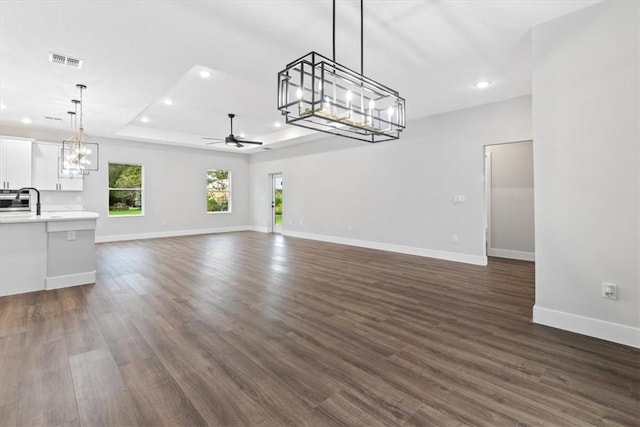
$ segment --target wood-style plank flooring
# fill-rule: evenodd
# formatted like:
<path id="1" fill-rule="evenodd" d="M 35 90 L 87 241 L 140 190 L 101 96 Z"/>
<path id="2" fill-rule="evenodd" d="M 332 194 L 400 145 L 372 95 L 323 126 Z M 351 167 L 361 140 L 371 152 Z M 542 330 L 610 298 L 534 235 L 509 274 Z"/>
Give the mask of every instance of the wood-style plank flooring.
<path id="1" fill-rule="evenodd" d="M 248 232 L 97 244 L 97 284 L 0 298 L 0 426 L 108 425 L 315 426 L 455 426 L 462 425 L 505 426 L 640 425 L 640 351 L 531 323 L 534 294 L 534 268 L 533 263 L 495 259 L 483 267 L 253 232 Z"/>

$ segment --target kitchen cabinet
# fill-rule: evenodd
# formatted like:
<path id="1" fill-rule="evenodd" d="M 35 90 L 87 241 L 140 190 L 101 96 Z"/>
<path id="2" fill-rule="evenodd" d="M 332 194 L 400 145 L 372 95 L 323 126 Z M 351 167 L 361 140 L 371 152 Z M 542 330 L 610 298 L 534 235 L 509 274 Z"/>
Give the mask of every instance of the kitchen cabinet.
<path id="1" fill-rule="evenodd" d="M 11 189 L 16 190 L 25 187 L 29 187 L 32 183 L 31 179 L 32 169 L 31 157 L 32 151 L 32 140 L 16 138 L 3 138 L 0 138 L 0 181 L 2 189 Z"/>
<path id="2" fill-rule="evenodd" d="M 33 186 L 42 191 L 83 191 L 83 179 L 77 178 L 73 179 L 71 178 L 59 177 L 59 158 L 61 154 L 62 143 L 42 142 L 38 141 L 33 143 L 32 155 L 33 163 L 33 171 L 32 180 Z"/>
<path id="3" fill-rule="evenodd" d="M 9 213 L 0 213 L 0 279 L 0 296 L 55 289 L 91 283 L 96 283 L 96 274 L 94 262 L 95 248 L 95 234 L 96 222 L 99 217 L 97 213 L 81 211 L 66 211 L 64 212 L 43 212 L 40 216 L 31 212 Z"/>

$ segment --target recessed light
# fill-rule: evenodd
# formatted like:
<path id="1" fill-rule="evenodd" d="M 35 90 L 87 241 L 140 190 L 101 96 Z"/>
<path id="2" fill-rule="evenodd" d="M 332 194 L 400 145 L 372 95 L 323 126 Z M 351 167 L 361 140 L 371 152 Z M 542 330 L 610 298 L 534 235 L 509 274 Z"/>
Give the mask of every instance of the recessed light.
<path id="1" fill-rule="evenodd" d="M 492 85 L 493 83 L 490 81 L 478 81 L 474 86 L 478 89 L 485 89 Z"/>
<path id="2" fill-rule="evenodd" d="M 282 126 L 281 122 L 275 122 L 274 125 L 276 128 L 280 128 Z"/>
<path id="3" fill-rule="evenodd" d="M 149 122 L 149 118 L 145 116 L 143 117 L 139 120 L 143 123 L 147 123 Z"/>
<path id="4" fill-rule="evenodd" d="M 24 124 L 31 124 L 31 120 L 28 118 L 24 118 L 20 121 Z"/>
<path id="5" fill-rule="evenodd" d="M 0 109 L 3 110 L 7 109 L 7 108 L 6 104 L 0 104 Z"/>
<path id="6" fill-rule="evenodd" d="M 239 135 L 239 137 L 244 138 L 246 137 L 245 133 L 243 132 L 242 131 Z"/>
<path id="7" fill-rule="evenodd" d="M 173 105 L 173 100 L 169 98 L 165 98 L 163 102 L 165 105 L 169 106 Z"/>
<path id="8" fill-rule="evenodd" d="M 211 76 L 211 72 L 207 70 L 201 70 L 199 73 L 201 77 L 205 79 L 210 77 Z"/>

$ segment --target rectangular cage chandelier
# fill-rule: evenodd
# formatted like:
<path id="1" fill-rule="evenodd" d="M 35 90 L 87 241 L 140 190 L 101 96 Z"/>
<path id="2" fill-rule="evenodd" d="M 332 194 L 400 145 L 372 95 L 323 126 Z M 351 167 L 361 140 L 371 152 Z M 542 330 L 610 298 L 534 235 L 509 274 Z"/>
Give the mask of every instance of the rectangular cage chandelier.
<path id="1" fill-rule="evenodd" d="M 278 73 L 278 108 L 286 118 L 286 123 L 323 132 L 373 143 L 398 139 L 406 126 L 405 109 L 405 99 L 400 96 L 398 92 L 365 76 L 363 72 L 363 0 L 361 2 L 361 72 L 359 73 L 335 62 L 335 0 L 333 4 L 333 60 L 313 51 L 287 65 L 285 69 Z"/>

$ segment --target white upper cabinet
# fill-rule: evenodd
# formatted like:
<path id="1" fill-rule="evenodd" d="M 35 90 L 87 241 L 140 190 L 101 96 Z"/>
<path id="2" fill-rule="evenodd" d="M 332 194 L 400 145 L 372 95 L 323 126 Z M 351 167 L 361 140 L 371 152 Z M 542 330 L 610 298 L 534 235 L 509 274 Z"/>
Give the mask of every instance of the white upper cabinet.
<path id="1" fill-rule="evenodd" d="M 61 143 L 41 142 L 35 142 L 33 145 L 33 186 L 44 191 L 83 191 L 83 179 L 75 179 L 59 177 L 58 171 L 62 145 Z"/>
<path id="2" fill-rule="evenodd" d="M 32 185 L 32 165 L 31 161 L 32 149 L 32 140 L 18 139 L 0 138 L 0 181 L 2 189 L 10 189 L 15 190 Z"/>

